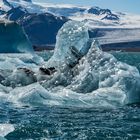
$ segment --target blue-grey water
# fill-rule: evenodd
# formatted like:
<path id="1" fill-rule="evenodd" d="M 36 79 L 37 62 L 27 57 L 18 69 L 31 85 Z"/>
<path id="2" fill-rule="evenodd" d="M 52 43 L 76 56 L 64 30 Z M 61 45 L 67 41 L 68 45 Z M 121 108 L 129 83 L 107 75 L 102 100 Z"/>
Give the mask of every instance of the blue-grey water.
<path id="1" fill-rule="evenodd" d="M 96 140 L 113 139 L 120 140 L 124 139 L 129 140 L 135 140 L 140 138 L 140 108 L 135 106 L 131 107 L 127 107 L 110 110 L 91 108 L 75 108 L 69 107 L 70 108 L 48 107 L 31 108 L 25 107 L 19 110 L 15 108 L 10 108 L 8 104 L 8 106 L 4 105 L 5 109 L 1 110 L 1 121 L 6 121 L 8 118 L 10 121 L 10 123 L 16 124 L 15 131 L 6 136 L 7 139 L 12 140 L 17 140 L 21 139 L 24 140 L 29 139 L 38 140 L 53 139 L 57 140 L 61 139 L 64 140 L 68 139 L 68 140 L 72 139 L 79 140 Z"/>
<path id="2" fill-rule="evenodd" d="M 124 106 L 112 109 L 97 107 L 86 108 L 78 107 L 53 106 L 45 105 L 47 106 L 34 107 L 24 106 L 19 108 L 14 107 L 9 103 L 0 103 L 0 124 L 8 123 L 14 125 L 15 130 L 4 137 L 8 140 L 140 140 L 140 109 L 139 105 Z M 135 66 L 140 70 L 140 53 L 128 53 L 116 52 L 118 53 L 113 53 L 115 57 L 121 61 L 125 62 L 128 64 Z M 42 52 L 40 55 L 45 58 L 46 58 Z"/>

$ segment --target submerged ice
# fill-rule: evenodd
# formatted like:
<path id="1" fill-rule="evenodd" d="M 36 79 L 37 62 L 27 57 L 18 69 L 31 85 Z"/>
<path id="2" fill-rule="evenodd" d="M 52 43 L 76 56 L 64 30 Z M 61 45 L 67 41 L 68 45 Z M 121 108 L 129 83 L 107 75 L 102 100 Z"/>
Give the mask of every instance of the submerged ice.
<path id="1" fill-rule="evenodd" d="M 56 45 L 53 56 L 46 62 L 38 57 L 32 57 L 30 54 L 25 60 L 25 57 L 21 57 L 21 55 L 15 58 L 16 61 L 12 62 L 13 60 L 8 57 L 5 62 L 5 65 L 9 66 L 9 71 L 6 67 L 6 71 L 0 70 L 1 94 L 0 94 L 3 100 L 8 100 L 8 102 L 12 102 L 18 104 L 35 105 L 58 105 L 86 107 L 104 107 L 121 106 L 126 104 L 130 104 L 140 102 L 140 77 L 139 72 L 136 68 L 126 64 L 118 61 L 114 56 L 101 50 L 97 41 L 96 40 L 90 41 L 88 34 L 88 29 L 82 23 L 73 21 L 69 21 L 60 29 L 57 36 L 57 40 Z M 55 71 L 49 75 L 44 72 L 45 70 L 50 72 L 53 68 Z M 44 67 L 44 71 L 40 71 L 40 67 Z M 0 61 L 0 66 L 3 66 L 3 61 Z M 14 62 L 14 66 L 11 70 L 10 67 Z"/>

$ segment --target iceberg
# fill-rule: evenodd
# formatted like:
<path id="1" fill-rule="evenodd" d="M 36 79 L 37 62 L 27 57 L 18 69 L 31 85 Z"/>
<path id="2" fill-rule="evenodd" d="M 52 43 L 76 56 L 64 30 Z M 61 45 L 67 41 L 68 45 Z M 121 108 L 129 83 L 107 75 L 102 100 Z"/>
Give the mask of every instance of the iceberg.
<path id="1" fill-rule="evenodd" d="M 56 47 L 53 55 L 49 61 L 47 62 L 47 66 L 56 67 L 60 70 L 59 74 L 55 74 L 55 76 L 42 85 L 46 88 L 53 86 L 57 86 L 61 85 L 65 86 L 65 88 L 77 93 L 82 94 L 86 94 L 82 98 L 83 102 L 94 102 L 99 99 L 101 103 L 102 100 L 115 104 L 130 104 L 140 102 L 140 76 L 139 72 L 136 67 L 131 66 L 119 61 L 112 55 L 108 53 L 102 51 L 98 42 L 94 39 L 91 41 L 88 34 L 88 29 L 82 22 L 74 21 L 70 21 L 65 23 L 63 27 L 59 30 L 57 37 Z M 94 99 L 91 101 L 84 101 L 89 97 Z M 73 50 L 75 51 L 73 54 Z M 68 67 L 71 66 L 73 67 Z M 54 77 L 54 82 L 53 80 Z M 56 83 L 57 80 L 57 85 Z"/>
<path id="2" fill-rule="evenodd" d="M 18 53 L 33 52 L 33 49 L 31 44 L 24 32 L 23 30 L 17 23 L 3 20 L 1 20 L 0 23 L 0 53 Z"/>
<path id="3" fill-rule="evenodd" d="M 140 103 L 140 75 L 138 69 L 125 63 L 119 61 L 111 54 L 102 51 L 98 42 L 94 38 L 93 40 L 89 39 L 88 29 L 82 22 L 68 21 L 59 31 L 57 37 L 57 41 L 53 56 L 49 60 L 45 62 L 35 57 L 30 57 L 29 61 L 26 56 L 26 58 L 21 56 L 17 59 L 10 58 L 10 56 L 6 56 L 6 61 L 3 62 L 3 58 L 0 58 L 0 66 L 4 69 L 0 71 L 1 75 L 1 97 L 3 97 L 3 100 L 8 100 L 8 102 L 12 102 L 19 105 L 29 105 L 33 106 L 48 105 L 71 106 L 80 107 L 117 107 L 129 104 Z M 51 71 L 51 70 L 55 71 L 47 75 L 45 71 Z M 11 68 L 9 72 L 5 66 L 9 66 Z M 43 72 L 39 70 L 42 69 Z M 44 66 L 44 70 L 42 67 Z"/>

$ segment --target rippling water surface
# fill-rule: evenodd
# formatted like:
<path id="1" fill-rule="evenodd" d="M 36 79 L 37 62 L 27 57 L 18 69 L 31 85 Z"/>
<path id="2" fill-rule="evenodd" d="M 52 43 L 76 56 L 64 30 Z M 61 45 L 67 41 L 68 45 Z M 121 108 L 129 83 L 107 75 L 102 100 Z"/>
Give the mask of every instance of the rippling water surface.
<path id="1" fill-rule="evenodd" d="M 112 140 L 140 140 L 140 109 L 139 105 L 127 106 L 111 109 L 98 107 L 94 108 L 95 107 L 89 108 L 72 107 L 58 106 L 50 106 L 30 107 L 26 106 L 20 107 L 14 107 L 10 103 L 6 103 L 0 102 L 0 124 L 12 124 L 15 130 L 4 137 L 8 140 L 101 140 L 109 139 Z M 115 53 L 114 55 L 119 59 L 127 63 L 136 66 L 140 70 L 140 53 Z M 41 56 L 45 57 L 45 53 L 40 53 Z M 9 129 L 7 126 L 7 130 Z"/>
<path id="2" fill-rule="evenodd" d="M 127 107 L 116 109 L 110 110 L 106 109 L 88 108 L 65 108 L 51 107 L 29 108 L 26 107 L 19 110 L 15 108 L 11 110 L 8 105 L 7 108 L 9 110 L 1 110 L 1 114 L 2 122 L 7 121 L 15 125 L 15 131 L 6 136 L 7 139 L 12 140 L 16 140 L 23 139 L 21 140 L 30 139 L 36 140 L 53 139 L 76 139 L 83 140 L 92 139 L 90 140 L 97 139 L 131 139 L 140 139 L 140 111 L 139 107 Z"/>

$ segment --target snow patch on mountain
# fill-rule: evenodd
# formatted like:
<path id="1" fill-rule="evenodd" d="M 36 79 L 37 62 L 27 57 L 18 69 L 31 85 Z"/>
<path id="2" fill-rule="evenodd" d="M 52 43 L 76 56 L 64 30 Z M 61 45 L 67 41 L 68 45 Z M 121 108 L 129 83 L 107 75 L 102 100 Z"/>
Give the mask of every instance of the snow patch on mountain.
<path id="1" fill-rule="evenodd" d="M 42 13 L 44 11 L 42 6 L 37 5 L 32 3 L 32 1 L 30 0 L 0 0 L 0 6 L 2 10 L 7 11 L 8 11 L 13 8 L 20 7 L 25 8 L 28 12 L 33 13 Z"/>
<path id="2" fill-rule="evenodd" d="M 74 20 L 80 21 L 84 21 L 86 24 L 87 25 L 92 28 L 129 28 L 140 28 L 140 15 L 127 13 L 124 13 L 112 11 L 108 9 L 102 9 L 98 7 L 79 6 L 73 5 L 60 4 L 42 3 L 36 3 L 34 4 L 39 5 L 45 8 L 50 12 L 59 16 L 66 16 L 71 19 Z"/>
<path id="3" fill-rule="evenodd" d="M 97 28 L 95 27 L 106 28 L 139 28 L 140 26 L 140 15 L 124 13 L 115 12 L 108 9 L 104 9 L 97 7 L 80 6 L 65 4 L 57 4 L 47 3 L 31 2 L 31 0 L 0 0 L 0 16 L 3 11 L 8 11 L 13 8 L 12 7 L 16 8 L 17 7 L 21 7 L 25 9 L 30 13 L 45 13 L 47 12 L 55 15 L 56 16 L 64 16 L 70 19 L 80 21 L 84 21 L 86 25 L 87 25 L 91 28 Z"/>
<path id="4" fill-rule="evenodd" d="M 91 33 L 91 38 L 97 38 L 101 44 L 106 44 L 114 42 L 118 42 L 139 41 L 140 33 L 140 15 L 125 13 L 115 12 L 108 9 L 103 9 L 98 7 L 92 6 L 93 7 L 85 6 L 80 6 L 65 4 L 59 4 L 45 3 L 33 2 L 30 0 L 0 0 L 0 18 L 4 18 L 10 20 L 18 22 L 24 29 L 26 33 L 34 46 L 42 45 L 43 47 L 47 45 L 47 46 L 51 44 L 55 44 L 56 40 L 56 35 L 61 26 L 70 19 L 73 20 L 80 21 L 86 25 Z"/>

